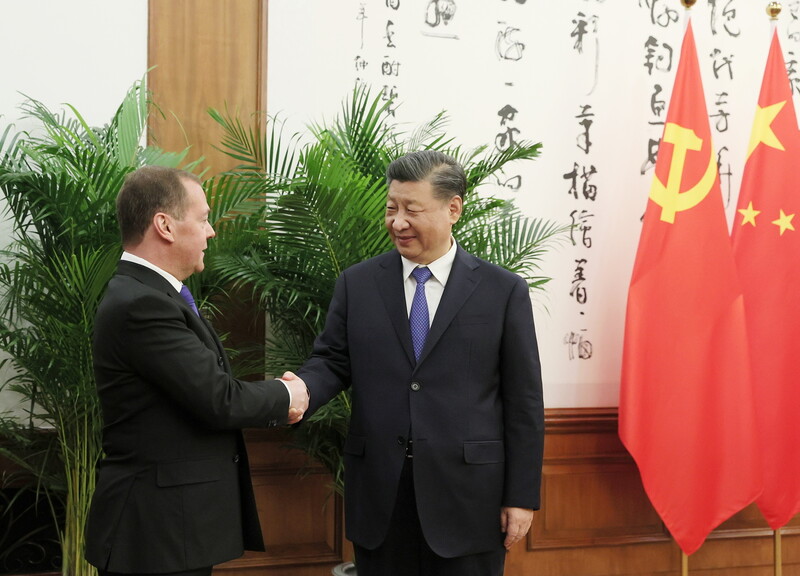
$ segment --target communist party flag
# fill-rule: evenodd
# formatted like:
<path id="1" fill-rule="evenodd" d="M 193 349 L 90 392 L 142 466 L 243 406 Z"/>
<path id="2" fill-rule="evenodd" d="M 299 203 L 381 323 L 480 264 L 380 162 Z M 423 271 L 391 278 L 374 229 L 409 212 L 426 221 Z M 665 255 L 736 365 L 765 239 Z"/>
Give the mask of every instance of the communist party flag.
<path id="1" fill-rule="evenodd" d="M 800 239 L 793 220 L 800 207 L 800 140 L 791 90 L 776 29 L 773 34 L 752 131 L 733 229 L 733 250 L 743 288 L 753 370 L 757 420 L 762 442 L 761 449 L 764 473 L 764 492 L 756 501 L 771 528 L 779 529 L 800 510 L 800 384 L 795 346 L 800 340 L 800 301 L 795 293 L 800 285 L 800 269 L 797 259 L 800 254 Z"/>
<path id="2" fill-rule="evenodd" d="M 732 253 L 692 28 L 688 21 L 648 201 L 628 295 L 623 351 L 619 414 L 619 436 L 638 466 L 646 493 L 675 541 L 687 555 L 696 551 L 716 526 L 755 500 L 762 487 L 746 334 L 743 298 Z"/>

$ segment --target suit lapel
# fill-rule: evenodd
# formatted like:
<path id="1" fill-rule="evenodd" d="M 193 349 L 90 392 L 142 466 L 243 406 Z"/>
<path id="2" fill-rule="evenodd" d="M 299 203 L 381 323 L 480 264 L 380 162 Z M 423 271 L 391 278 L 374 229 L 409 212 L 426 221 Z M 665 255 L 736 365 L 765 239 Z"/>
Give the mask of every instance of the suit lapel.
<path id="1" fill-rule="evenodd" d="M 164 293 L 172 297 L 176 297 L 188 307 L 188 306 L 167 280 L 155 271 L 139 264 L 121 259 L 118 263 L 117 273 L 125 276 L 129 276 L 144 284 L 149 287 Z"/>
<path id="2" fill-rule="evenodd" d="M 411 363 L 415 363 L 409 324 L 402 275 L 402 265 L 399 253 L 392 251 L 379 261 L 379 265 L 375 280 L 377 289 L 383 300 L 389 319 L 395 330 L 402 347 Z"/>
<path id="3" fill-rule="evenodd" d="M 205 341 L 210 340 L 227 364 L 227 358 L 223 346 L 216 333 L 204 317 L 196 315 L 189 305 L 166 279 L 156 272 L 137 263 L 121 260 L 118 264 L 117 274 L 130 276 L 150 287 L 163 293 L 177 302 L 191 313 L 204 328 L 202 334 L 191 322 L 187 325 L 196 332 L 201 340 Z"/>

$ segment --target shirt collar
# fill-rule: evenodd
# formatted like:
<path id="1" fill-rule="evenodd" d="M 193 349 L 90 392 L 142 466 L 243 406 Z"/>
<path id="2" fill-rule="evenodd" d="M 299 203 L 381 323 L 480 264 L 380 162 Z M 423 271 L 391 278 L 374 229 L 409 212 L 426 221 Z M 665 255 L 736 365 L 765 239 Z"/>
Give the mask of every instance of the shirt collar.
<path id="1" fill-rule="evenodd" d="M 120 259 L 124 261 L 132 262 L 153 270 L 164 278 L 174 287 L 177 292 L 181 290 L 183 283 L 169 273 L 141 257 L 135 255 L 128 252 L 124 251 Z"/>
<path id="2" fill-rule="evenodd" d="M 452 269 L 457 249 L 457 243 L 451 235 L 451 247 L 443 256 L 427 265 L 435 279 L 443 285 L 445 285 Z M 403 281 L 407 280 L 414 269 L 420 265 L 402 256 L 401 257 L 403 268 Z"/>

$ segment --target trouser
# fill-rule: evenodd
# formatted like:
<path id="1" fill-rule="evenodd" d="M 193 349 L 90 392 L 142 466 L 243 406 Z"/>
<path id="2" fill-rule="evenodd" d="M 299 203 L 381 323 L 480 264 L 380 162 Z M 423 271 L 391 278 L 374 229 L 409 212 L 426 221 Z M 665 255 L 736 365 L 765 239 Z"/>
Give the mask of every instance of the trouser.
<path id="1" fill-rule="evenodd" d="M 387 537 L 379 547 L 371 551 L 354 544 L 355 562 L 358 576 L 502 576 L 504 568 L 505 548 L 489 552 L 453 558 L 443 558 L 432 551 L 425 540 L 421 527 L 416 504 L 413 477 L 413 458 L 406 458 L 402 473 L 396 501 Z M 498 512 L 498 531 L 500 521 Z"/>

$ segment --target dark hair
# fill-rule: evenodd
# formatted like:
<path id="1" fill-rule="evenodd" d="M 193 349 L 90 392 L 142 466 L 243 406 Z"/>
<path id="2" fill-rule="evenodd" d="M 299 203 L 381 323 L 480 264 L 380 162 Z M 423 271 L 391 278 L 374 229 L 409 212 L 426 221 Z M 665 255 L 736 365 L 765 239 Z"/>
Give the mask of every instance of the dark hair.
<path id="1" fill-rule="evenodd" d="M 116 210 L 123 246 L 136 245 L 142 240 L 156 213 L 164 212 L 179 220 L 183 218 L 186 207 L 186 191 L 184 180 L 200 183 L 200 179 L 195 175 L 183 170 L 158 166 L 144 166 L 128 174 L 116 199 Z"/>
<path id="2" fill-rule="evenodd" d="M 391 162 L 387 168 L 386 173 L 387 188 L 395 180 L 402 182 L 410 182 L 429 181 L 433 188 L 434 196 L 443 200 L 448 200 L 456 195 L 463 198 L 466 188 L 466 177 L 463 169 L 454 158 L 435 150 L 422 150 L 407 154 Z"/>

